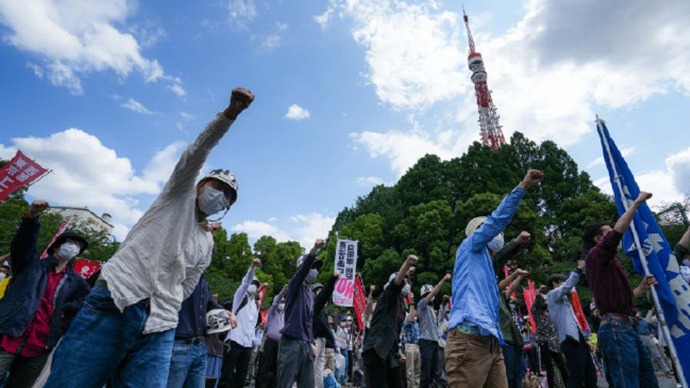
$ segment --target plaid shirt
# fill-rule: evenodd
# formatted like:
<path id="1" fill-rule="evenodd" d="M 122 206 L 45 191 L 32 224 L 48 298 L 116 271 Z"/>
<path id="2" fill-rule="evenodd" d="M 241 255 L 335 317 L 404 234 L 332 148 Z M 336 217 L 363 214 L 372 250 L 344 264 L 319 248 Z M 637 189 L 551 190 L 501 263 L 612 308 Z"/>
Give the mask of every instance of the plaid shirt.
<path id="1" fill-rule="evenodd" d="M 417 321 L 411 322 L 406 319 L 403 325 L 404 337 L 405 343 L 417 344 L 419 339 L 419 325 Z"/>

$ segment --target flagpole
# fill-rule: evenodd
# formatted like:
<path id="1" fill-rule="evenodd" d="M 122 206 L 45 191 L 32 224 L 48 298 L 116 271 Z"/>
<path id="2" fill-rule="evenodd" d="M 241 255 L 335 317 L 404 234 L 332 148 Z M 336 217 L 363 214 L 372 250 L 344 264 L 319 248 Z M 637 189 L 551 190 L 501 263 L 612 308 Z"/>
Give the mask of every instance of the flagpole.
<path id="1" fill-rule="evenodd" d="M 676 368 L 678 379 L 684 387 L 688 387 L 683 371 L 682 367 L 679 362 L 676 351 L 663 310 L 660 305 L 655 287 L 650 287 L 653 300 L 662 329 L 664 335 L 674 364 Z M 601 121 L 597 114 L 596 119 L 598 132 L 603 143 L 613 172 L 613 179 L 616 183 L 623 206 L 627 212 L 629 207 L 615 162 L 611 153 L 610 145 L 606 137 L 604 136 Z M 632 233 L 633 237 L 645 275 L 650 274 L 647 264 L 646 254 L 645 254 L 640 241 L 639 236 L 635 228 L 634 218 L 631 222 L 629 229 Z"/>

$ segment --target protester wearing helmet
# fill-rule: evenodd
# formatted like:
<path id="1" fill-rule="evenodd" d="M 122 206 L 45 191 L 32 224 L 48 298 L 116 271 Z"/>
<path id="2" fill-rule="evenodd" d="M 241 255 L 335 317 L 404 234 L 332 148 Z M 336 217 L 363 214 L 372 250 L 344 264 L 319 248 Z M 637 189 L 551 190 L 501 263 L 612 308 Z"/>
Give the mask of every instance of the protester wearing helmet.
<path id="1" fill-rule="evenodd" d="M 37 248 L 37 242 L 40 225 L 38 216 L 50 206 L 46 201 L 38 200 L 32 203 L 12 241 L 10 259 L 13 270 L 13 282 L 7 289 L 4 297 L 0 303 L 0 376 L 9 370 L 11 374 L 5 386 L 31 386 L 39 375 L 51 350 L 55 346 L 69 324 L 69 320 L 81 306 L 84 298 L 89 292 L 89 288 L 85 280 L 71 269 L 68 263 L 88 247 L 87 241 L 77 233 L 67 231 L 58 236 L 48 248 L 48 257 L 41 261 Z"/>
<path id="2" fill-rule="evenodd" d="M 209 123 L 196 139 L 183 153 L 159 196 L 131 230 L 113 257 L 102 266 L 101 275 L 88 298 L 87 309 L 80 311 L 70 331 L 55 351 L 52 371 L 46 386 L 102 385 L 110 378 L 123 385 L 153 387 L 166 385 L 174 338 L 174 330 L 178 323 L 178 312 L 183 301 L 194 291 L 205 268 L 210 264 L 213 246 L 212 231 L 221 225 L 207 220 L 211 216 L 226 209 L 237 199 L 237 184 L 231 173 L 224 171 L 213 171 L 197 185 L 196 180 L 211 151 L 219 142 L 240 113 L 252 104 L 254 96 L 248 89 L 237 88 L 232 91 L 229 106 Z M 98 357 L 82 350 L 91 347 L 98 342 Z"/>
<path id="3" fill-rule="evenodd" d="M 317 239 L 308 254 L 300 256 L 297 260 L 297 270 L 289 282 L 286 294 L 285 321 L 279 345 L 277 387 L 282 388 L 292 387 L 293 383 L 297 382 L 298 387 L 305 388 L 311 388 L 315 386 L 314 379 L 314 355 L 312 351 L 313 334 L 312 325 L 314 310 L 314 296 L 308 285 L 316 280 L 319 270 L 323 264 L 322 260 L 317 260 L 316 255 L 325 244 L 324 239 Z"/>
<path id="4" fill-rule="evenodd" d="M 441 361 L 438 356 L 439 350 L 439 341 L 440 337 L 437 324 L 437 318 L 434 311 L 433 302 L 435 297 L 445 283 L 452 278 L 450 274 L 446 274 L 435 286 L 428 284 L 423 285 L 421 291 L 421 298 L 417 305 L 417 310 L 419 317 L 419 347 L 421 362 L 421 371 L 420 386 L 423 388 L 433 386 L 441 383 L 441 374 L 437 373 L 439 364 Z"/>
<path id="5" fill-rule="evenodd" d="M 238 318 L 238 327 L 226 335 L 225 342 L 230 344 L 229 349 L 224 355 L 220 382 L 220 386 L 243 387 L 246 379 L 253 348 L 252 342 L 255 337 L 255 327 L 257 323 L 259 310 L 256 299 L 259 281 L 255 276 L 255 270 L 261 263 L 260 259 L 256 258 L 251 263 L 240 285 L 234 294 L 232 311 Z"/>
<path id="6" fill-rule="evenodd" d="M 310 288 L 314 295 L 314 309 L 312 327 L 316 351 L 314 373 L 315 387 L 320 388 L 324 387 L 324 372 L 325 366 L 326 348 L 335 348 L 335 339 L 331 331 L 328 326 L 328 314 L 325 308 L 332 295 L 336 283 L 341 273 L 337 272 L 331 276 L 325 286 L 320 283 L 313 283 Z"/>

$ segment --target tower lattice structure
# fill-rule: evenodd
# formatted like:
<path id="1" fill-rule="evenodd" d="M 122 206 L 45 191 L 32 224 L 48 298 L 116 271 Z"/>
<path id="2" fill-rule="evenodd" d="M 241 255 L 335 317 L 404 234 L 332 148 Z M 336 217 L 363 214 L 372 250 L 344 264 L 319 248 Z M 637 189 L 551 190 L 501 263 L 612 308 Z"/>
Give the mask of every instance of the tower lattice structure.
<path id="1" fill-rule="evenodd" d="M 482 139 L 482 143 L 489 146 L 495 151 L 506 143 L 504 137 L 499 121 L 499 117 L 496 106 L 494 105 L 487 82 L 487 74 L 484 67 L 484 63 L 481 54 L 475 51 L 475 46 L 469 25 L 468 17 L 463 8 L 464 21 L 467 32 L 469 45 L 468 66 L 472 72 L 471 79 L 475 86 L 479 117 L 480 133 Z"/>

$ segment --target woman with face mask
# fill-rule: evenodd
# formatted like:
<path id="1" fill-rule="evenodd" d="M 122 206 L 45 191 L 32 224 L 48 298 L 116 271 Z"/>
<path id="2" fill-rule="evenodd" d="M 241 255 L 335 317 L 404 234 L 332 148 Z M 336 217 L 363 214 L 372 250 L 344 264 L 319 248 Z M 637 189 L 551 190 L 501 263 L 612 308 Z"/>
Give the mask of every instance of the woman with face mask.
<path id="1" fill-rule="evenodd" d="M 46 362 L 48 355 L 63 334 L 62 328 L 68 326 L 68 321 L 81 306 L 83 299 L 89 292 L 89 288 L 85 280 L 71 269 L 68 263 L 87 248 L 88 242 L 77 233 L 67 231 L 59 235 L 47 249 L 48 257 L 42 260 L 38 257 L 37 242 L 39 227 L 39 215 L 50 206 L 46 201 L 38 200 L 33 202 L 12 242 L 11 261 L 13 272 L 13 280 L 0 303 L 0 359 L 11 361 L 0 363 L 0 376 L 9 370 L 11 374 L 5 386 L 31 386 L 34 382 Z"/>
<path id="2" fill-rule="evenodd" d="M 277 296 L 274 297 L 273 302 L 267 314 L 266 339 L 264 343 L 262 352 L 258 355 L 259 359 L 256 382 L 256 388 L 267 388 L 276 386 L 278 345 L 282 335 L 281 331 L 284 325 L 285 296 L 287 289 L 287 285 L 285 285 Z"/>

